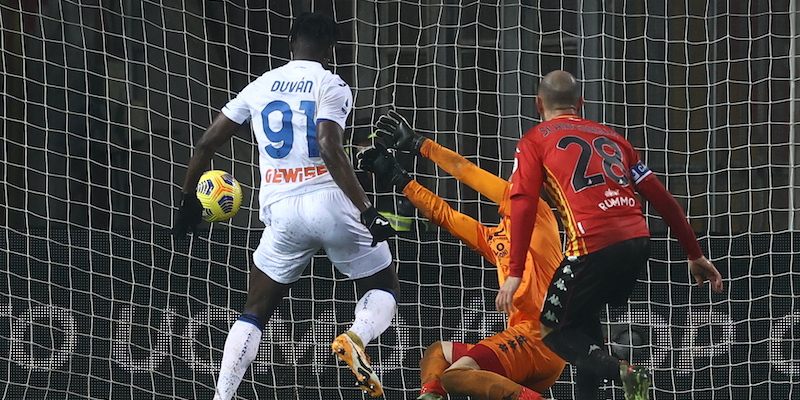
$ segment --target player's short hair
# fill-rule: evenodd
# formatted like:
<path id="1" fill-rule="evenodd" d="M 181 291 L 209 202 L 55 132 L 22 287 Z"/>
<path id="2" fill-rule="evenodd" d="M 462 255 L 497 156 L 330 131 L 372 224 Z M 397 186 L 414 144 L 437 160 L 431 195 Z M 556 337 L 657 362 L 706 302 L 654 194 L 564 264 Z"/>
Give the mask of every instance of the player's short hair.
<path id="1" fill-rule="evenodd" d="M 325 14 L 314 12 L 304 12 L 296 18 L 291 28 L 289 35 L 290 42 L 294 43 L 299 40 L 307 41 L 317 46 L 322 49 L 335 44 L 338 40 L 339 32 L 337 23 L 329 16 Z"/>
<path id="2" fill-rule="evenodd" d="M 581 90 L 580 85 L 572 74 L 565 71 L 554 71 L 547 74 L 542 80 L 539 86 L 538 94 L 548 109 L 561 109 L 573 107 L 577 107 L 580 101 L 581 95 Z"/>

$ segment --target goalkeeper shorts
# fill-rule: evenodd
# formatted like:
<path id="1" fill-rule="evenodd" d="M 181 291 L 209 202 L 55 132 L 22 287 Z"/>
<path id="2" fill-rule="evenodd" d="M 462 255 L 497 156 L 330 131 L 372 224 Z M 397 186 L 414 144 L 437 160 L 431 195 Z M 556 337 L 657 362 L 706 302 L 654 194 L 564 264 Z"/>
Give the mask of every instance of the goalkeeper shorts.
<path id="1" fill-rule="evenodd" d="M 314 254 L 323 249 L 337 270 L 352 280 L 370 276 L 384 269 L 391 264 L 392 258 L 388 244 L 384 241 L 371 248 L 372 236 L 368 229 L 360 222 L 360 214 L 349 198 L 339 188 L 331 188 L 282 199 L 270 205 L 270 219 L 262 235 L 259 245 L 253 255 L 254 265 L 278 283 L 289 284 L 299 280 L 305 268 Z"/>
<path id="2" fill-rule="evenodd" d="M 454 342 L 453 355 L 454 361 L 463 354 L 474 359 L 482 369 L 494 372 L 504 376 L 535 391 L 544 392 L 554 384 L 560 376 L 566 363 L 543 343 L 539 330 L 539 321 L 527 319 L 501 332 L 482 340 L 474 346 L 468 346 L 466 351 L 461 351 L 460 346 Z"/>

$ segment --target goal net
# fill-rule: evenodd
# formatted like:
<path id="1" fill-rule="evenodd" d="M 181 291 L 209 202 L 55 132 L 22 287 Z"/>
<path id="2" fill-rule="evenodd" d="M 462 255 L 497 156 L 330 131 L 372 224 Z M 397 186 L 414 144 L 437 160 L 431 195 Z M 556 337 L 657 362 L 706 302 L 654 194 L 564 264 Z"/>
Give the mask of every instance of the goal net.
<path id="1" fill-rule="evenodd" d="M 346 132 L 352 144 L 365 139 L 379 115 L 394 107 L 419 131 L 498 176 L 509 177 L 517 139 L 540 121 L 534 107 L 537 83 L 549 70 L 566 69 L 583 83 L 584 116 L 610 126 L 628 138 L 685 209 L 704 250 L 726 279 L 724 295 L 690 284 L 684 254 L 659 216 L 645 206 L 653 241 L 652 257 L 627 306 L 603 314 L 608 351 L 653 369 L 653 399 L 798 399 L 800 318 L 796 188 L 797 6 L 792 0 L 744 1 L 413 1 L 234 0 L 0 1 L 0 329 L 0 397 L 22 399 L 211 398 L 227 331 L 244 305 L 250 257 L 263 229 L 257 218 L 258 155 L 247 126 L 214 157 L 212 167 L 231 172 L 244 187 L 243 209 L 230 221 L 203 225 L 203 232 L 191 240 L 175 240 L 169 232 L 176 214 L 179 191 L 193 146 L 222 106 L 257 75 L 288 62 L 287 34 L 292 18 L 307 10 L 328 11 L 341 25 L 341 39 L 331 65 L 354 89 L 354 109 Z M 504 328 L 504 317 L 493 309 L 498 280 L 493 266 L 409 209 L 402 198 L 362 173 L 363 183 L 382 211 L 412 218 L 411 228 L 390 240 L 402 284 L 396 323 L 367 348 L 390 399 L 416 398 L 419 390 L 419 361 L 426 346 L 438 340 L 474 342 Z M 351 373 L 330 354 L 330 341 L 350 325 L 356 297 L 353 283 L 343 279 L 319 253 L 266 327 L 259 353 L 236 394 L 241 398 L 363 398 Z M 496 206 L 425 160 L 401 159 L 418 180 L 458 209 L 488 225 L 499 222 Z M 545 396 L 558 399 L 574 398 L 574 370 L 569 366 Z M 619 386 L 610 381 L 600 389 L 602 398 L 623 399 Z"/>

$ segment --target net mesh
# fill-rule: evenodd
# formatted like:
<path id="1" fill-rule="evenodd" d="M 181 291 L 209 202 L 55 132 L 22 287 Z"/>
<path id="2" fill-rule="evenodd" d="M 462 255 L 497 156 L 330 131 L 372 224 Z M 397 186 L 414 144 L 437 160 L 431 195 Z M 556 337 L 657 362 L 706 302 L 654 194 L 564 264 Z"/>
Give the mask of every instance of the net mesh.
<path id="1" fill-rule="evenodd" d="M 211 398 L 226 332 L 244 304 L 251 253 L 263 227 L 257 219 L 257 155 L 247 126 L 219 151 L 211 167 L 231 172 L 244 187 L 243 209 L 230 221 L 206 226 L 201 236 L 185 242 L 170 237 L 179 191 L 193 146 L 222 106 L 256 76 L 289 60 L 287 34 L 292 18 L 309 9 L 328 12 L 341 24 L 341 38 L 331 65 L 354 89 L 354 107 L 347 133 L 353 144 L 364 140 L 378 116 L 395 107 L 417 130 L 493 173 L 509 177 L 516 140 L 539 121 L 534 99 L 538 80 L 552 69 L 568 69 L 584 84 L 584 116 L 610 126 L 628 138 L 685 209 L 705 251 L 726 278 L 724 296 L 690 286 L 683 253 L 658 215 L 645 208 L 654 239 L 652 259 L 627 307 L 607 310 L 604 326 L 612 352 L 654 369 L 654 399 L 796 398 L 800 374 L 799 329 L 796 219 L 796 104 L 797 6 L 794 1 L 535 1 L 281 1 L 0 1 L 0 182 L 0 392 L 4 398 Z M 503 317 L 493 310 L 497 283 L 494 268 L 453 238 L 413 214 L 414 229 L 390 240 L 401 278 L 402 290 L 396 323 L 367 348 L 385 384 L 387 398 L 414 398 L 419 390 L 419 359 L 426 346 L 437 340 L 476 341 L 503 328 Z M 355 289 L 319 254 L 267 326 L 262 346 L 237 395 L 243 398 L 362 398 L 351 374 L 329 352 L 330 341 L 351 323 Z M 489 225 L 499 221 L 496 206 L 425 160 L 401 159 L 418 180 L 460 210 Z M 365 174 L 361 179 L 382 211 L 404 214 L 407 205 Z M 573 398 L 573 371 L 569 366 L 547 395 L 554 398 Z M 622 399 L 620 388 L 611 383 L 601 388 L 605 398 Z"/>

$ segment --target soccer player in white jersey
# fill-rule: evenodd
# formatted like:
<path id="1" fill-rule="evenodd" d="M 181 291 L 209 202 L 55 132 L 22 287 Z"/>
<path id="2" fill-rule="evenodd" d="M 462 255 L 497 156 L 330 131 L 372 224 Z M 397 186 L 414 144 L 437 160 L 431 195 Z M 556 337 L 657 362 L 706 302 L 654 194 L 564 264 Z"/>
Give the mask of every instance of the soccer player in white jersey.
<path id="1" fill-rule="evenodd" d="M 257 141 L 260 163 L 259 216 L 266 226 L 259 245 L 253 255 L 247 299 L 242 314 L 230 329 L 225 345 L 214 399 L 231 399 L 251 362 L 255 359 L 263 328 L 293 283 L 298 280 L 312 256 L 322 247 L 337 269 L 355 282 L 360 298 L 356 305 L 355 320 L 351 328 L 333 341 L 331 350 L 350 366 L 363 390 L 376 397 L 382 395 L 383 389 L 364 351 L 365 345 L 378 336 L 389 326 L 396 311 L 399 282 L 386 239 L 395 233 L 387 221 L 371 204 L 359 183 L 343 147 L 345 121 L 352 108 L 352 94 L 349 85 L 326 69 L 339 33 L 337 25 L 329 16 L 317 13 L 304 13 L 295 20 L 289 35 L 289 45 L 293 60 L 281 67 L 267 72 L 252 82 L 224 107 L 198 142 L 189 163 L 183 187 L 183 196 L 174 229 L 175 236 L 184 237 L 190 230 L 194 232 L 201 219 L 201 206 L 195 195 L 195 187 L 218 147 L 227 141 L 249 120 Z"/>

